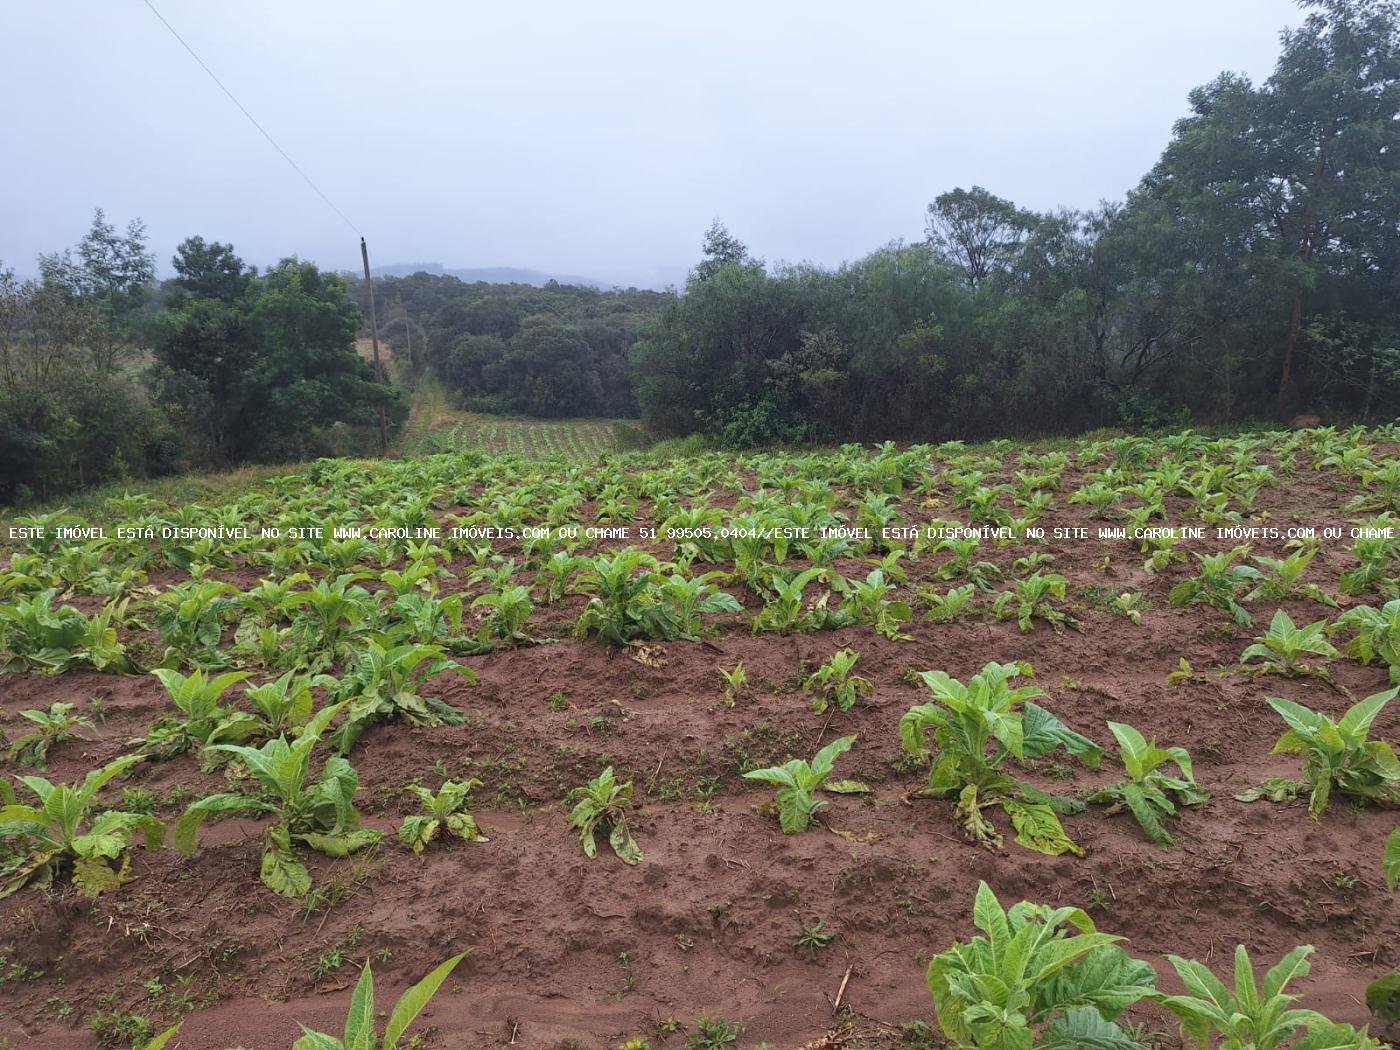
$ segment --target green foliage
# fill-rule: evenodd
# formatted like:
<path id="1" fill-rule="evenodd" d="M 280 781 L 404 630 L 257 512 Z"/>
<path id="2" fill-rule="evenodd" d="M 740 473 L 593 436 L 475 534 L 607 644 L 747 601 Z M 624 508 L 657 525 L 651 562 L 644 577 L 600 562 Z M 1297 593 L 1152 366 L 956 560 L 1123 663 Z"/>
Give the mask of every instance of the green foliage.
<path id="1" fill-rule="evenodd" d="M 1400 762 L 1386 742 L 1368 739 L 1371 726 L 1384 707 L 1400 693 L 1400 685 L 1357 702 L 1338 721 L 1284 698 L 1268 697 L 1268 702 L 1290 727 L 1273 746 L 1272 754 L 1300 754 L 1304 756 L 1303 776 L 1310 791 L 1309 814 L 1317 820 L 1326 809 L 1333 791 L 1360 799 L 1391 804 L 1400 803 Z M 1235 796 L 1243 802 L 1269 796 L 1265 786 Z"/>
<path id="2" fill-rule="evenodd" d="M 218 648 L 223 630 L 224 618 L 238 608 L 237 589 L 221 581 L 196 579 L 178 585 L 157 595 L 154 600 L 157 611 L 156 625 L 167 648 L 162 661 L 164 666 L 176 668 L 187 664 L 199 668 L 216 668 L 227 666 L 227 658 Z"/>
<path id="3" fill-rule="evenodd" d="M 80 668 L 123 673 L 131 668 L 125 648 L 119 641 L 113 623 L 124 615 L 125 603 L 110 604 L 90 619 L 72 606 L 52 607 L 57 593 L 53 588 L 46 588 L 28 598 L 18 596 L 14 602 L 0 603 L 0 651 L 9 654 L 0 671 L 28 671 L 55 675 Z"/>
<path id="4" fill-rule="evenodd" d="M 1400 828 L 1396 828 L 1387 839 L 1382 864 L 1382 870 L 1388 892 L 1394 893 L 1400 884 Z"/>
<path id="5" fill-rule="evenodd" d="M 1035 572 L 1029 578 L 1016 582 L 1012 590 L 1001 594 L 994 604 L 994 612 L 998 619 L 1007 619 L 1014 615 L 1022 632 L 1033 630 L 1033 618 L 1038 617 L 1046 621 L 1058 632 L 1066 625 L 1078 629 L 1078 621 L 1052 604 L 1052 599 L 1063 601 L 1066 597 L 1067 579 L 1061 575 L 1052 573 L 1047 575 Z"/>
<path id="6" fill-rule="evenodd" d="M 353 803 L 359 779 L 351 764 L 337 755 L 327 759 L 319 781 L 308 784 L 311 754 L 332 719 L 341 711 L 342 703 L 320 709 L 290 743 L 283 735 L 256 748 L 219 743 L 212 747 L 235 757 L 261 788 L 261 794 L 232 792 L 210 795 L 191 804 L 177 824 L 174 839 L 176 847 L 187 856 L 195 852 L 198 830 L 202 822 L 240 811 L 275 814 L 277 821 L 266 831 L 260 878 L 271 891 L 290 897 L 304 897 L 312 887 L 310 873 L 293 852 L 294 840 L 332 857 L 343 857 L 379 842 L 381 833 L 360 827 L 360 816 Z"/>
<path id="7" fill-rule="evenodd" d="M 825 802 L 815 799 L 814 793 L 831 774 L 836 759 L 854 744 L 857 735 L 850 735 L 832 741 L 816 753 L 810 764 L 803 759 L 790 759 L 780 766 L 753 770 L 743 774 L 745 778 L 762 781 L 777 786 L 775 800 L 782 829 L 785 834 L 797 834 L 807 829 L 817 811 Z"/>
<path id="8" fill-rule="evenodd" d="M 1259 571 L 1251 566 L 1232 564 L 1249 551 L 1247 547 L 1236 547 L 1231 550 L 1213 554 L 1193 553 L 1200 565 L 1200 573 L 1175 585 L 1169 593 L 1169 602 L 1174 608 L 1195 604 L 1207 604 L 1229 612 L 1237 624 L 1248 625 L 1253 620 L 1239 600 L 1247 587 L 1258 582 L 1261 578 Z"/>
<path id="9" fill-rule="evenodd" d="M 873 682 L 852 672 L 860 656 L 853 650 L 846 648 L 836 652 L 802 683 L 804 690 L 817 692 L 812 705 L 815 712 L 824 713 L 833 701 L 841 711 L 850 711 L 861 695 L 868 695 L 874 691 Z"/>
<path id="10" fill-rule="evenodd" d="M 1273 1050 L 1291 1041 L 1292 1050 L 1380 1050 L 1381 1044 L 1367 1036 L 1365 1029 L 1358 1032 L 1345 1025 L 1337 1025 L 1316 1011 L 1291 1007 L 1300 997 L 1284 992 L 1290 982 L 1307 976 L 1311 968 L 1307 958 L 1314 949 L 1310 944 L 1294 948 L 1264 975 L 1262 985 L 1256 978 L 1252 962 L 1243 944 L 1236 947 L 1233 991 L 1202 964 L 1172 955 L 1168 957 L 1188 994 L 1184 995 L 1155 994 L 1152 998 L 1180 1018 L 1183 1033 L 1202 1050 L 1208 1050 L 1217 1036 L 1219 1050 Z"/>
<path id="11" fill-rule="evenodd" d="M 1274 672 L 1291 675 L 1325 674 L 1325 671 L 1312 668 L 1301 660 L 1304 655 L 1318 655 L 1329 659 L 1339 657 L 1339 652 L 1322 637 L 1328 621 L 1321 620 L 1299 628 L 1282 608 L 1275 612 L 1266 634 L 1260 637 L 1240 655 L 1241 666 L 1248 665 L 1251 660 L 1263 660 L 1253 668 L 1254 673 Z"/>
<path id="12" fill-rule="evenodd" d="M 1393 683 L 1400 684 L 1400 599 L 1389 601 L 1379 610 L 1369 606 L 1356 606 L 1340 616 L 1331 630 L 1354 629 L 1356 634 L 1347 645 L 1346 652 L 1366 665 L 1378 660 L 1389 667 L 1389 675 Z"/>
<path id="13" fill-rule="evenodd" d="M 1194 781 L 1190 756 L 1184 748 L 1160 748 L 1155 741 L 1148 742 L 1136 728 L 1126 724 L 1109 721 L 1108 725 L 1119 745 L 1121 759 L 1129 779 L 1097 790 L 1087 798 L 1088 803 L 1128 808 L 1150 839 L 1165 846 L 1176 842 L 1163 821 L 1176 815 L 1178 807 L 1204 803 L 1210 796 Z M 1170 776 L 1162 770 L 1169 761 L 1178 767 L 1179 776 Z"/>
<path id="14" fill-rule="evenodd" d="M 1118 944 L 1122 938 L 1097 931 L 1091 918 L 1079 908 L 1053 908 L 1022 901 L 1005 910 L 984 881 L 978 888 L 973 914 L 975 926 L 985 934 L 955 945 L 934 957 L 927 970 L 927 982 L 941 1029 L 956 1047 L 980 1050 L 1080 1050 L 1087 1045 L 1105 1050 L 1145 1050 L 1116 1023 L 1125 1009 L 1154 992 L 1156 974 L 1150 964 L 1130 958 Z"/>
<path id="15" fill-rule="evenodd" d="M 148 815 L 100 808 L 95 796 L 104 785 L 142 759 L 126 755 L 90 773 L 75 785 L 54 784 L 38 776 L 23 776 L 17 779 L 40 800 L 39 807 L 18 804 L 9 792 L 0 811 L 0 837 L 18 845 L 18 853 L 0 868 L 0 898 L 11 895 L 29 883 L 45 886 L 71 869 L 73 883 L 91 898 L 130 882 L 128 853 L 139 831 L 146 849 L 162 847 L 166 829 L 161 821 Z"/>
<path id="16" fill-rule="evenodd" d="M 474 787 L 480 786 L 480 781 L 474 778 L 464 781 L 446 780 L 436 793 L 419 785 L 411 785 L 406 789 L 416 794 L 422 802 L 425 814 L 406 817 L 398 830 L 400 840 L 418 855 L 442 831 L 470 842 L 485 842 L 489 840 L 480 832 L 473 815 L 467 807 L 469 794 Z"/>
<path id="17" fill-rule="evenodd" d="M 146 737 L 132 742 L 145 755 L 158 759 L 167 759 L 195 748 L 202 748 L 218 742 L 241 742 L 258 731 L 258 721 L 254 717 L 222 706 L 219 700 L 229 687 L 250 677 L 247 672 L 228 672 L 212 679 L 202 670 L 196 670 L 187 677 L 174 670 L 159 667 L 151 673 L 160 680 L 176 709 L 177 714 L 164 716 L 155 723 Z"/>
<path id="18" fill-rule="evenodd" d="M 293 1050 L 397 1050 L 406 1031 L 469 952 L 463 952 L 446 960 L 403 993 L 389 1014 L 382 1035 L 378 1032 L 378 1017 L 375 1006 L 373 977 L 370 962 L 366 962 L 351 997 L 342 1037 L 338 1037 L 314 1031 L 302 1024 L 303 1034 L 293 1045 Z"/>
<path id="19" fill-rule="evenodd" d="M 608 766 L 603 772 L 585 785 L 570 790 L 567 800 L 574 804 L 569 817 L 569 826 L 579 831 L 580 843 L 586 856 L 591 859 L 597 857 L 596 833 L 604 827 L 609 828 L 609 843 L 617 857 L 630 866 L 637 864 L 642 860 L 642 852 L 632 838 L 627 825 L 626 815 L 632 804 L 633 786 L 631 780 L 621 783 L 617 782 L 612 767 Z"/>
<path id="20" fill-rule="evenodd" d="M 1103 753 L 1090 739 L 1070 730 L 1031 699 L 1046 695 L 1037 686 L 1010 687 L 1010 679 L 1031 673 L 1028 665 L 989 663 L 965 685 L 940 670 L 920 672 L 917 677 L 934 694 L 934 702 L 913 706 L 899 721 L 902 747 L 912 758 L 931 763 L 927 792 L 940 797 L 957 797 L 957 813 L 970 839 L 991 848 L 1000 848 L 1002 839 L 980 810 L 999 803 L 1011 818 L 1020 844 L 1044 854 L 1083 853 L 1064 831 L 1056 813 L 1080 811 L 1082 804 L 1051 796 L 1009 776 L 1002 769 L 1008 757 L 1020 762 L 1048 754 L 1060 747 L 1096 769 Z M 936 758 L 929 744 L 937 745 Z"/>
<path id="21" fill-rule="evenodd" d="M 966 615 L 972 610 L 976 593 L 976 586 L 971 583 L 951 588 L 944 594 L 928 591 L 920 595 L 930 608 L 923 618 L 927 621 L 945 624 L 952 623 Z"/>
<path id="22" fill-rule="evenodd" d="M 742 661 L 739 661 L 732 670 L 716 669 L 724 684 L 723 690 L 723 696 L 725 704 L 730 707 L 734 706 L 739 695 L 747 689 L 748 683 L 747 675 Z"/>
<path id="23" fill-rule="evenodd" d="M 52 703 L 48 711 L 34 710 L 23 710 L 19 712 L 20 716 L 37 725 L 38 729 L 19 736 L 12 743 L 8 753 L 9 759 L 19 765 L 46 769 L 48 755 L 51 749 L 76 736 L 75 730 L 81 727 L 96 733 L 96 727 L 90 719 L 73 715 L 74 704 L 59 701 Z"/>
<path id="24" fill-rule="evenodd" d="M 346 718 L 331 738 L 340 753 L 348 753 L 368 727 L 380 721 L 398 717 L 418 726 L 460 725 L 464 719 L 457 710 L 441 700 L 420 696 L 419 689 L 443 672 L 454 671 L 473 683 L 477 680 L 474 671 L 446 658 L 444 650 L 438 646 L 405 644 L 389 648 L 370 637 L 355 653 L 355 665 L 340 681 L 334 692 L 335 698 L 347 700 Z"/>

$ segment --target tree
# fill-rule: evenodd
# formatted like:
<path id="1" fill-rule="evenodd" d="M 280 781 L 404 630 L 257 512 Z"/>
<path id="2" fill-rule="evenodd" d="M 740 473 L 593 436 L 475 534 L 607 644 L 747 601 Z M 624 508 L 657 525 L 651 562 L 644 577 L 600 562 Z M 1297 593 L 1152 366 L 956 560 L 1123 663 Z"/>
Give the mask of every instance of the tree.
<path id="1" fill-rule="evenodd" d="M 1033 216 L 978 186 L 974 186 L 969 190 L 958 188 L 940 195 L 928 206 L 926 230 L 928 242 L 933 250 L 962 268 L 969 287 L 975 290 L 994 274 L 1008 269 L 1034 222 Z"/>
<path id="2" fill-rule="evenodd" d="M 695 268 L 692 274 L 693 279 L 699 281 L 711 280 L 723 267 L 731 264 L 740 265 L 750 261 L 746 245 L 731 234 L 719 219 L 715 218 L 705 233 L 702 250 L 704 258 Z"/>

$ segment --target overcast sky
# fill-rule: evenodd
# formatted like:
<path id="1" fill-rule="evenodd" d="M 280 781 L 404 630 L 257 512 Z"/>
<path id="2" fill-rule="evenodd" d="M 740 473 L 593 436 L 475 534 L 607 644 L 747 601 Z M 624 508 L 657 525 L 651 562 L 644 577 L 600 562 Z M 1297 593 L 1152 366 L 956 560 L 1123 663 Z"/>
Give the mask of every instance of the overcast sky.
<path id="1" fill-rule="evenodd" d="M 1032 209 L 1087 205 L 1123 195 L 1156 159 L 1192 88 L 1228 68 L 1262 80 L 1273 68 L 1281 28 L 1302 18 L 1292 0 L 1009 0 L 840 3 L 815 0 L 483 3 L 465 0 L 153 0 L 156 6 L 269 132 L 367 237 L 375 264 L 438 260 L 450 267 L 519 266 L 654 287 L 679 280 L 699 256 L 700 235 L 715 215 L 764 259 L 838 264 L 895 239 L 920 239 L 926 203 L 943 190 L 976 183 Z M 359 266 L 357 237 L 267 144 L 140 0 L 4 0 L 5 55 L 0 70 L 5 149 L 0 214 L 0 261 L 31 273 L 35 254 L 76 243 L 99 204 L 115 222 L 144 218 L 164 273 L 174 244 L 192 233 L 233 243 L 247 261 L 261 266 L 293 253 L 338 270 Z"/>

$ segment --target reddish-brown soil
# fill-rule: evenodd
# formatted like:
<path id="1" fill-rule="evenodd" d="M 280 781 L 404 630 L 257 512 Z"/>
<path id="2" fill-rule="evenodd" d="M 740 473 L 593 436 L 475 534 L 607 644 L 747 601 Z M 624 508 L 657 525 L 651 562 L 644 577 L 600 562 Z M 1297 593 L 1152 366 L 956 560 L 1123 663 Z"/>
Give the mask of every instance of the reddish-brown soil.
<path id="1" fill-rule="evenodd" d="M 1249 678 L 1235 670 L 1241 650 L 1265 627 L 1277 603 L 1253 602 L 1254 627 L 1238 627 L 1214 608 L 1169 608 L 1166 593 L 1190 568 L 1147 577 L 1131 541 L 1050 541 L 1084 632 L 1019 631 L 1015 623 L 911 624 L 912 641 L 890 642 L 863 626 L 825 633 L 754 637 L 736 617 L 705 642 L 666 642 L 659 668 L 568 634 L 581 600 L 537 608 L 530 630 L 563 641 L 463 660 L 480 675 L 476 686 L 448 674 L 424 689 L 468 715 L 463 726 L 417 730 L 392 723 L 370 730 L 354 751 L 368 823 L 389 833 L 377 851 L 339 862 L 307 854 L 318 886 L 343 898 L 309 911 L 266 890 L 258 880 L 261 821 L 233 820 L 206 826 L 198 855 L 135 851 L 133 883 L 92 903 L 68 888 L 23 891 L 0 903 L 0 1047 L 91 1048 L 84 1022 L 104 1009 L 174 1020 L 191 1003 L 176 1045 L 187 1050 L 286 1050 L 305 1025 L 338 1032 L 360 962 L 373 961 L 381 1010 L 440 959 L 473 950 L 419 1021 L 427 1047 L 613 1047 L 633 1035 L 679 1049 L 687 1035 L 664 1032 L 670 1018 L 692 1033 L 701 1016 L 745 1023 L 739 1046 L 924 1046 L 900 1026 L 934 1019 L 923 975 L 930 956 L 971 933 L 972 893 L 984 878 L 1006 903 L 1022 898 L 1083 906 L 1174 986 L 1166 953 L 1201 959 L 1223 973 L 1237 941 L 1265 965 L 1298 943 L 1317 946 L 1312 975 L 1298 984 L 1309 1006 L 1358 1025 L 1372 1020 L 1362 1003 L 1365 983 L 1400 963 L 1400 905 L 1383 888 L 1379 857 L 1398 815 L 1336 799 L 1321 821 L 1309 820 L 1305 804 L 1238 803 L 1232 796 L 1269 775 L 1298 775 L 1298 759 L 1268 754 L 1282 727 L 1264 697 L 1282 694 L 1335 716 L 1350 702 L 1319 679 Z M 1183 815 L 1175 849 L 1148 843 L 1130 816 L 1091 809 L 1064 822 L 1088 856 L 1049 858 L 1016 846 L 998 810 L 1007 849 L 996 855 L 965 841 L 948 802 L 919 797 L 923 773 L 901 760 L 897 720 L 927 693 L 905 681 L 906 671 L 940 668 L 963 680 L 989 661 L 1029 660 L 1051 710 L 1071 727 L 1109 745 L 1108 718 L 1189 750 L 1212 801 Z M 74 674 L 0 676 L 0 705 L 6 716 L 58 700 L 104 700 L 99 740 L 61 745 L 46 776 L 69 780 L 120 753 L 167 704 L 154 678 Z M 786 837 L 763 805 L 770 792 L 741 778 L 739 769 L 811 754 L 822 740 L 859 733 L 836 773 L 871 783 L 874 797 L 829 796 L 823 825 Z M 606 851 L 589 861 L 567 825 L 563 794 L 610 763 L 637 788 L 632 830 L 646 857 L 628 868 Z M 417 802 L 402 789 L 415 779 L 435 788 L 444 775 L 481 777 L 476 813 L 489 843 L 435 843 L 419 858 L 398 843 L 393 830 Z M 805 674 L 843 645 L 856 649 L 875 694 L 851 712 L 817 716 L 800 686 Z M 142 765 L 107 790 L 150 789 L 172 822 L 190 798 L 224 788 L 224 778 L 187 757 Z M 1301 481 L 1260 496 L 1275 524 L 1345 524 L 1343 491 L 1303 470 Z M 1110 747 L 1101 770 L 1045 763 L 1033 778 L 1068 794 L 1119 778 Z M 1385 670 L 1340 659 L 1331 666 L 1336 683 L 1359 698 L 1385 687 Z M 1091 591 L 1142 590 L 1152 601 L 1140 628 L 1094 599 Z M 1350 557 L 1341 543 L 1324 547 L 1307 576 L 1331 592 Z M 802 926 L 820 917 L 837 938 L 812 961 L 793 947 Z M 744 661 L 752 689 L 725 707 L 717 669 Z M 1175 1046 L 1166 1016 L 1144 1007 L 1131 1014 L 1163 1046 Z M 1099 525 L 1060 495 L 1043 525 Z M 942 555 L 923 556 L 903 594 L 931 584 Z M 1285 603 L 1300 624 L 1336 614 L 1316 603 Z M 1400 740 L 1400 702 L 1375 725 L 1378 737 Z M 1166 680 L 1184 655 L 1200 677 L 1171 687 Z M 345 965 L 317 976 L 317 963 L 339 948 Z M 1004 565 L 1029 549 L 1011 545 L 991 555 Z M 849 967 L 840 1017 L 832 1003 Z M 1254 552 L 1283 554 L 1282 540 Z"/>

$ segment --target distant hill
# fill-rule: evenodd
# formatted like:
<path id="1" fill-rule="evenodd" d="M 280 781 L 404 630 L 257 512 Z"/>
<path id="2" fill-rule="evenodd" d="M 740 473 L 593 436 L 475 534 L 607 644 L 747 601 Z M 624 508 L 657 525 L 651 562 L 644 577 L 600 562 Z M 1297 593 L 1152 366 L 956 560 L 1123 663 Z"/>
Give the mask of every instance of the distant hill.
<path id="1" fill-rule="evenodd" d="M 523 268 L 499 267 L 467 268 L 446 268 L 440 263 L 406 263 L 373 267 L 371 273 L 376 276 L 405 277 L 420 272 L 455 277 L 467 283 L 481 282 L 507 284 L 522 284 L 541 287 L 553 280 L 561 284 L 585 286 L 606 290 L 617 286 L 611 283 L 580 275 L 554 274 Z"/>

